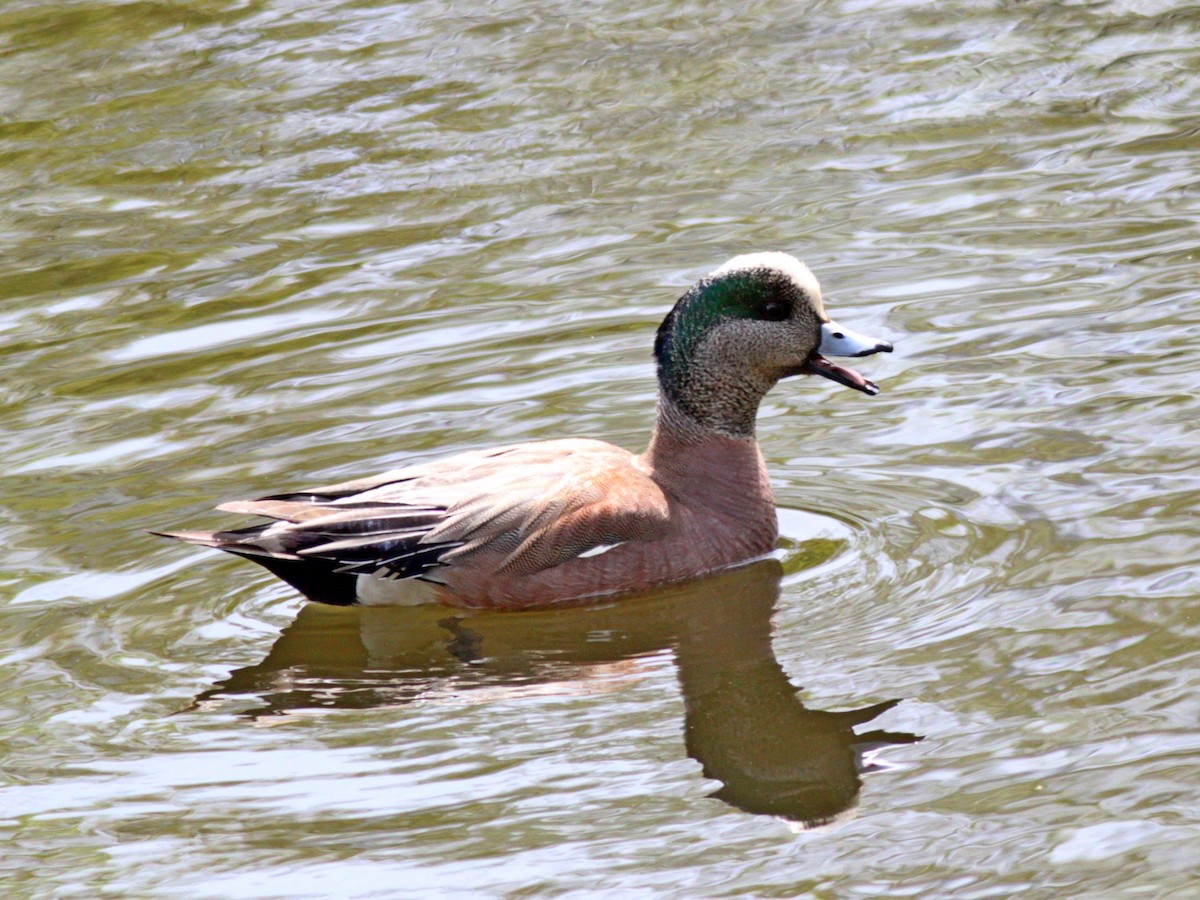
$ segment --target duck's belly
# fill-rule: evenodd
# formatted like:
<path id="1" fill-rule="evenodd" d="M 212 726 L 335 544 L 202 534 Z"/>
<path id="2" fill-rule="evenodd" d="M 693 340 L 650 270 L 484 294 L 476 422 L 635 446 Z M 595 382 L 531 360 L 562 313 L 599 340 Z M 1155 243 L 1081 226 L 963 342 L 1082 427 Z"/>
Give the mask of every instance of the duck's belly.
<path id="1" fill-rule="evenodd" d="M 414 579 L 393 580 L 357 575 L 356 591 L 358 603 L 370 606 L 393 606 L 438 603 L 451 607 L 518 609 L 545 607 L 582 598 L 633 593 L 690 579 L 771 553 L 775 548 L 777 529 L 773 506 L 768 514 L 731 526 L 715 528 L 713 518 L 682 514 L 675 534 L 658 541 L 634 541 L 590 548 L 564 563 L 524 575 L 507 571 L 508 552 L 484 551 L 425 572 L 433 581 Z"/>
<path id="2" fill-rule="evenodd" d="M 620 554 L 633 559 L 615 558 L 602 564 L 590 557 L 579 559 L 527 576 L 519 577 L 472 567 L 447 566 L 432 571 L 444 584 L 417 579 L 389 579 L 366 575 L 357 575 L 355 590 L 357 604 L 364 606 L 412 606 L 437 603 L 451 607 L 520 609 L 543 607 L 586 597 L 637 592 L 665 583 L 688 579 L 720 565 L 701 568 L 695 565 L 671 568 L 662 565 L 644 566 L 644 554 Z"/>
<path id="3" fill-rule="evenodd" d="M 454 607 L 525 609 L 551 606 L 575 599 L 636 593 L 668 584 L 688 580 L 768 554 L 775 549 L 774 527 L 753 539 L 703 547 L 705 552 L 697 552 L 697 547 L 676 540 L 618 545 L 600 555 L 579 557 L 554 567 L 526 576 L 501 575 L 494 570 L 474 570 L 468 567 L 448 566 L 437 574 L 445 583 L 436 592 L 436 601 Z"/>

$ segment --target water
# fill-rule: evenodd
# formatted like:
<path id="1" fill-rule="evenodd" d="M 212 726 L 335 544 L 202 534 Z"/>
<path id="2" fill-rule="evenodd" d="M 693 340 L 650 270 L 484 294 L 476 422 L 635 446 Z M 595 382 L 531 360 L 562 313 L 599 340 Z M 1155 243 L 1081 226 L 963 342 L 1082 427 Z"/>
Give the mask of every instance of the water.
<path id="1" fill-rule="evenodd" d="M 1200 14 L 1182 3 L 748 3 L 736 10 L 695 2 L 560 5 L 205 0 L 187 4 L 8 1 L 0 11 L 0 447 L 3 451 L 0 593 L 0 867 L 9 895 L 366 896 L 757 895 L 1186 896 L 1196 891 L 1199 688 L 1196 396 Z M 862 365 L 885 392 L 873 400 L 813 379 L 782 384 L 765 403 L 759 431 L 783 513 L 781 566 L 599 609 L 458 619 L 444 610 L 330 610 L 308 607 L 255 566 L 146 537 L 142 529 L 219 524 L 214 502 L 501 442 L 580 434 L 640 448 L 650 429 L 652 329 L 685 285 L 738 251 L 793 251 L 822 277 L 830 311 L 851 326 L 897 341 L 897 353 Z"/>

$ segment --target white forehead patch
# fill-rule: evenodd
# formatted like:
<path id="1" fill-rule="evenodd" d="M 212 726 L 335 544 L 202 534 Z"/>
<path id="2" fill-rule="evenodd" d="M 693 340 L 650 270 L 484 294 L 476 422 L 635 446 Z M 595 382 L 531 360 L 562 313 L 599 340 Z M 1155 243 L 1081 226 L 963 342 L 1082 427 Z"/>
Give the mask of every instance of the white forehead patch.
<path id="1" fill-rule="evenodd" d="M 807 293 L 820 313 L 824 315 L 822 296 L 819 282 L 807 266 L 801 261 L 786 253 L 775 251 L 767 251 L 739 255 L 731 259 L 710 274 L 710 278 L 736 271 L 766 268 L 776 269 L 786 274 L 801 288 Z"/>

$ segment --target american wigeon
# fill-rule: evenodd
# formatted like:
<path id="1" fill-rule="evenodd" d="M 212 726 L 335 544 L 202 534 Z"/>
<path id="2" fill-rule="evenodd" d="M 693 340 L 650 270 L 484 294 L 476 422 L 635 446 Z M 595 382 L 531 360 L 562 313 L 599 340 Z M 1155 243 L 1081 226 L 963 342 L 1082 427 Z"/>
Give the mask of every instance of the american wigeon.
<path id="1" fill-rule="evenodd" d="M 313 600 L 338 604 L 398 605 L 430 600 L 461 607 L 529 608 L 590 596 L 628 593 L 701 575 L 773 552 L 777 537 L 777 510 L 754 428 L 760 400 L 783 377 L 815 373 L 872 396 L 878 387 L 854 370 L 828 361 L 827 356 L 863 356 L 892 350 L 892 345 L 846 329 L 827 318 L 818 281 L 804 264 L 782 252 L 739 255 L 696 283 L 681 297 L 659 327 L 654 346 L 659 386 L 657 422 L 648 448 L 641 456 L 596 439 L 551 440 L 468 452 L 359 480 L 223 504 L 219 509 L 276 520 L 233 531 L 163 533 L 169 536 L 244 556 L 260 564 Z"/>

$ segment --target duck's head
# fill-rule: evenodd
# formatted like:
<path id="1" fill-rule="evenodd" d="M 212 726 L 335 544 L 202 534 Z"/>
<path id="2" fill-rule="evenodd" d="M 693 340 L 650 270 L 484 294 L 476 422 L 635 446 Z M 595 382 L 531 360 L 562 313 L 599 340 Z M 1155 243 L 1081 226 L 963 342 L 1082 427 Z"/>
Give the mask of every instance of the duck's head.
<path id="1" fill-rule="evenodd" d="M 851 331 L 831 320 L 825 312 L 819 283 L 804 263 L 783 252 L 763 252 L 736 256 L 694 285 L 682 296 L 660 326 L 654 347 L 662 393 L 673 405 L 700 424 L 722 432 L 741 435 L 752 434 L 758 404 L 767 391 L 781 378 L 802 374 L 816 374 L 870 395 L 878 394 L 878 387 L 852 368 L 832 363 L 827 356 L 859 357 L 893 350 L 892 344 Z"/>

